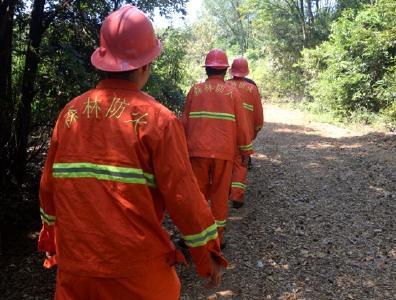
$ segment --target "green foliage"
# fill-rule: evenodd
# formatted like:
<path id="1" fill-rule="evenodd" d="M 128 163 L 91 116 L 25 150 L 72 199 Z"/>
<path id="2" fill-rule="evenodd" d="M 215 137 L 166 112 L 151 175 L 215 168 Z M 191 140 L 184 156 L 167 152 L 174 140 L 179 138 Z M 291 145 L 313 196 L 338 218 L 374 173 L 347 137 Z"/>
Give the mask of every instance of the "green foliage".
<path id="1" fill-rule="evenodd" d="M 388 128 L 394 131 L 396 131 L 396 101 L 394 100 L 390 105 L 380 111 L 381 114 L 383 118 L 383 121 Z M 394 90 L 393 94 L 393 98 L 395 98 L 396 97 L 396 93 Z"/>
<path id="2" fill-rule="evenodd" d="M 250 66 L 249 66 L 252 71 L 250 75 L 255 81 L 256 82 L 260 83 L 258 86 L 261 96 L 267 98 L 270 96 L 268 92 L 269 91 L 274 91 L 275 87 L 272 86 L 274 82 L 272 79 L 271 74 L 271 70 L 269 64 L 268 59 L 262 58 L 263 59 L 259 59 L 252 61 L 251 60 Z"/>
<path id="3" fill-rule="evenodd" d="M 211 16 L 212 23 L 216 25 L 217 33 L 217 38 L 225 42 L 227 51 L 229 51 L 234 54 L 240 55 L 244 54 L 251 45 L 252 41 L 251 34 L 251 22 L 252 14 L 248 11 L 244 11 L 242 7 L 245 1 L 243 0 L 206 0 L 203 2 L 206 10 L 206 14 Z"/>
<path id="4" fill-rule="evenodd" d="M 101 20 L 114 8 L 127 3 L 133 3 L 151 15 L 155 7 L 159 7 L 162 14 L 167 15 L 173 12 L 179 12 L 184 13 L 185 0 L 180 0 L 172 2 L 166 1 L 98 1 L 87 0 L 76 3 L 67 14 L 61 16 L 53 21 L 44 35 L 40 51 L 41 60 L 36 81 L 37 92 L 32 104 L 32 129 L 42 126 L 51 127 L 61 108 L 69 101 L 86 90 L 94 87 L 100 78 L 100 73 L 91 66 L 90 57 L 93 51 L 97 47 L 99 40 L 99 32 Z M 183 50 L 178 51 L 178 40 L 175 33 L 169 33 L 163 34 L 164 42 L 164 53 L 153 66 L 153 74 L 148 88 L 157 97 L 173 109 L 177 108 L 181 99 L 181 91 L 178 84 L 181 80 L 181 74 L 183 70 L 181 63 Z M 14 61 L 23 61 L 21 56 L 14 55 Z"/>
<path id="5" fill-rule="evenodd" d="M 377 81 L 374 87 L 374 92 L 384 105 L 383 111 L 387 111 L 387 109 L 392 107 L 395 108 L 396 104 L 396 57 L 394 56 L 392 60 L 393 62 L 393 66 L 387 67 L 385 72 L 383 78 Z M 394 41 L 394 46 L 396 46 L 396 41 Z"/>
<path id="6" fill-rule="evenodd" d="M 327 38 L 329 30 L 329 25 L 332 19 L 333 13 L 326 5 L 326 1 L 317 1 L 317 8 L 313 8 L 313 1 L 303 1 L 303 7 L 300 6 L 301 1 L 245 0 L 242 8 L 245 13 L 249 13 L 253 15 L 252 22 L 252 35 L 255 47 L 268 57 L 266 66 L 255 64 L 257 67 L 266 69 L 271 82 L 257 82 L 261 85 L 265 85 L 268 89 L 269 95 L 273 98 L 280 98 L 291 97 L 294 99 L 301 99 L 304 95 L 304 83 L 301 76 L 302 71 L 298 63 L 301 56 L 301 52 L 304 48 L 311 47 L 318 44 Z"/>
<path id="7" fill-rule="evenodd" d="M 273 63 L 268 56 L 257 60 L 250 60 L 251 77 L 258 85 L 261 95 L 266 98 L 269 98 L 273 101 L 284 101 L 286 98 L 298 100 L 301 95 L 297 93 L 294 87 L 299 85 L 300 80 L 299 71 L 291 67 L 290 70 L 274 68 Z"/>
<path id="8" fill-rule="evenodd" d="M 96 46 L 96 39 L 92 37 L 97 33 L 97 28 L 88 23 L 84 24 L 80 24 L 77 22 L 61 22 L 56 22 L 49 28 L 45 37 L 42 43 L 41 60 L 37 78 L 37 94 L 32 104 L 32 112 L 33 122 L 36 126 L 49 125 L 55 120 L 59 112 L 66 103 L 78 95 L 94 86 L 99 78 L 99 73 L 94 70 L 90 63 L 90 58 L 92 51 Z"/>
<path id="9" fill-rule="evenodd" d="M 187 70 L 185 64 L 186 49 L 184 45 L 186 45 L 188 36 L 186 32 L 181 30 L 169 28 L 160 34 L 160 38 L 163 45 L 163 52 L 159 58 L 152 64 L 152 73 L 148 83 L 145 88 L 151 95 L 175 112 L 180 114 L 184 100 L 184 93 L 183 88 L 185 84 Z"/>
<path id="10" fill-rule="evenodd" d="M 309 82 L 308 90 L 313 98 L 328 110 L 332 111 L 338 116 L 344 118 L 348 117 L 356 119 L 358 115 L 364 122 L 371 123 L 371 112 L 377 113 L 381 111 L 388 111 L 387 107 L 392 106 L 396 99 L 395 94 L 396 14 L 396 2 L 389 0 L 382 0 L 357 12 L 350 10 L 346 11 L 338 21 L 333 24 L 331 33 L 330 40 L 313 49 L 303 51 L 303 57 L 301 64 L 304 69 L 306 78 Z"/>
<path id="11" fill-rule="evenodd" d="M 316 1 L 310 0 L 245 0 L 241 6 L 242 15 L 250 16 L 251 21 L 251 48 L 256 49 L 266 56 L 267 65 L 256 64 L 254 65 L 262 70 L 253 71 L 258 74 L 264 69 L 269 73 L 267 77 L 271 78 L 271 82 L 258 82 L 259 85 L 263 85 L 270 90 L 266 92 L 273 98 L 292 98 L 299 101 L 307 97 L 306 83 L 301 64 L 299 63 L 303 49 L 310 49 L 315 47 L 328 39 L 332 22 L 339 17 L 342 11 L 349 8 L 357 12 L 364 3 L 370 3 L 370 0 L 340 0 L 332 1 L 320 0 Z M 263 60 L 262 56 L 259 60 Z"/>

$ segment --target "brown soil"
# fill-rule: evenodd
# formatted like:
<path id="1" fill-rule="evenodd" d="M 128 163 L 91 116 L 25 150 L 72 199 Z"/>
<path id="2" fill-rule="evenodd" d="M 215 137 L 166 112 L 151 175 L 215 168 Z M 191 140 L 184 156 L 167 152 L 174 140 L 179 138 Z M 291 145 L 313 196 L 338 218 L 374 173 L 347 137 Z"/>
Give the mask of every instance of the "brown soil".
<path id="1" fill-rule="evenodd" d="M 178 269 L 183 285 L 181 299 L 346 299 L 396 299 L 396 138 L 394 134 L 375 132 L 367 128 L 357 131 L 348 130 L 325 124 L 311 122 L 304 114 L 268 105 L 265 109 L 266 125 L 255 141 L 254 166 L 250 172 L 245 206 L 239 210 L 231 209 L 226 232 L 227 245 L 224 253 L 230 263 L 220 288 L 209 290 L 204 287 L 205 282 L 197 278 L 193 269 Z M 35 252 L 36 235 L 15 235 L 6 239 L 19 241 L 14 248 L 4 247 L 0 257 L 1 276 L 0 293 L 2 299 L 52 299 L 56 272 L 45 270 L 41 267 L 42 255 Z"/>

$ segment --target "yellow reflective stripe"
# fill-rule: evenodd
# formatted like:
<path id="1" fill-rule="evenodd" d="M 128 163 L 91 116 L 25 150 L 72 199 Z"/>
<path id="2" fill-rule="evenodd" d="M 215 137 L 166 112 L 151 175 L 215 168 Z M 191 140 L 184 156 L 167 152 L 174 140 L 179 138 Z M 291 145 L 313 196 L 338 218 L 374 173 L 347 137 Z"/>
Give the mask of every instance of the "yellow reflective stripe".
<path id="1" fill-rule="evenodd" d="M 217 220 L 215 221 L 217 226 L 218 227 L 225 227 L 226 221 L 227 220 Z"/>
<path id="2" fill-rule="evenodd" d="M 216 223 L 215 223 L 210 226 L 201 232 L 197 234 L 191 235 L 183 236 L 183 240 L 184 239 L 186 244 L 190 247 L 197 247 L 205 245 L 209 241 L 217 238 L 218 234 L 217 231 L 217 227 Z"/>
<path id="3" fill-rule="evenodd" d="M 49 225 L 54 225 L 56 220 L 56 217 L 48 214 L 43 210 L 44 209 L 40 207 L 40 214 L 42 222 L 45 223 Z"/>
<path id="4" fill-rule="evenodd" d="M 239 146 L 240 150 L 253 150 L 253 146 L 251 142 L 250 144 L 246 145 L 243 145 Z"/>
<path id="5" fill-rule="evenodd" d="M 235 121 L 236 119 L 234 114 L 225 113 L 217 112 L 201 111 L 197 111 L 195 112 L 190 112 L 189 115 L 190 118 L 206 118 L 221 119 L 226 120 Z"/>
<path id="6" fill-rule="evenodd" d="M 240 182 L 232 182 L 231 185 L 231 187 L 236 188 L 240 188 L 244 190 L 246 189 L 246 185 Z"/>
<path id="7" fill-rule="evenodd" d="M 85 162 L 81 162 L 77 163 L 54 163 L 52 171 L 53 176 L 59 178 L 94 178 L 100 180 L 108 180 L 128 183 L 143 184 L 153 187 L 156 186 L 154 175 L 145 172 L 141 169 L 122 167 L 89 163 Z"/>
<path id="8" fill-rule="evenodd" d="M 253 105 L 251 105 L 247 103 L 244 102 L 243 105 L 244 108 L 251 111 L 254 111 L 254 109 Z"/>
<path id="9" fill-rule="evenodd" d="M 147 182 L 146 184 L 152 187 L 156 187 L 156 183 L 154 175 L 149 173 L 144 172 L 143 174 Z"/>

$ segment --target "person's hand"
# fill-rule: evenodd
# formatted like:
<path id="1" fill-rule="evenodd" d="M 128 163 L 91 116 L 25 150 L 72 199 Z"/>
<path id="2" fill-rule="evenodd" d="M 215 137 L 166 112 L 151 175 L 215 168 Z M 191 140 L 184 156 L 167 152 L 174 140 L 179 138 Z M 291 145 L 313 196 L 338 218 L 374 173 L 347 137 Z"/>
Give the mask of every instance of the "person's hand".
<path id="1" fill-rule="evenodd" d="M 212 262 L 212 270 L 211 275 L 208 282 L 207 283 L 206 287 L 209 288 L 214 288 L 219 286 L 221 282 L 222 276 L 225 270 L 225 267 L 221 264 L 219 264 L 217 260 L 212 256 L 211 260 Z"/>
<path id="2" fill-rule="evenodd" d="M 57 264 L 56 255 L 56 253 L 54 252 L 46 252 L 46 259 L 44 261 L 44 267 L 49 269 L 50 268 Z"/>
<path id="3" fill-rule="evenodd" d="M 55 253 L 51 252 L 46 252 L 45 255 L 46 253 L 46 258 L 49 259 L 51 259 L 54 255 L 55 257 Z"/>
<path id="4" fill-rule="evenodd" d="M 249 155 L 242 155 L 242 162 L 243 166 L 247 167 L 246 166 L 248 165 L 249 159 Z"/>

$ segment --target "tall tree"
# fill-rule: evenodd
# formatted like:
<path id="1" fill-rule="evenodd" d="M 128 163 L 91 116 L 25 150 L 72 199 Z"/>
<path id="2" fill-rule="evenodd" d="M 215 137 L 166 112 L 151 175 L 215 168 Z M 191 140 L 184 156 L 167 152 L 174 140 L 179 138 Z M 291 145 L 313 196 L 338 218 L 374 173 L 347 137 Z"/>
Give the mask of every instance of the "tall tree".
<path id="1" fill-rule="evenodd" d="M 309 23 L 312 24 L 314 23 L 314 17 L 312 9 L 312 0 L 307 0 L 307 14 L 309 19 Z"/>
<path id="2" fill-rule="evenodd" d="M 11 128 L 12 114 L 9 113 L 13 111 L 12 88 L 11 80 L 12 60 L 12 43 L 14 12 L 15 12 L 16 0 L 1 0 L 0 5 L 0 40 L 1 44 L 0 53 L 0 127 L 0 163 L 3 170 L 0 174 L 0 182 L 1 186 L 8 187 L 7 181 L 8 175 L 5 171 L 9 169 L 9 159 L 7 151 L 8 143 L 11 133 Z"/>
<path id="3" fill-rule="evenodd" d="M 250 23 L 249 16 L 242 13 L 241 7 L 244 1 L 242 0 L 205 0 L 204 5 L 209 15 L 213 16 L 219 28 L 223 29 L 223 38 L 229 41 L 230 45 L 236 44 L 240 55 L 244 54 L 249 47 L 250 30 L 249 21 Z"/>
<path id="4" fill-rule="evenodd" d="M 298 16 L 299 16 L 302 33 L 303 38 L 304 46 L 307 46 L 307 36 L 305 19 L 304 8 L 304 0 L 301 0 L 299 1 L 300 5 L 296 5 L 296 11 L 298 12 Z M 292 5 L 294 1 L 290 1 L 290 6 Z"/>
<path id="5" fill-rule="evenodd" d="M 45 12 L 44 8 L 47 0 L 34 0 L 31 15 L 25 58 L 25 63 L 22 80 L 22 85 L 15 122 L 15 129 L 12 141 L 14 143 L 14 153 L 12 157 L 13 167 L 13 172 L 20 184 L 24 177 L 28 139 L 30 131 L 31 111 L 31 106 L 35 93 L 35 82 L 39 61 L 40 63 L 39 49 L 44 33 L 53 20 L 57 15 L 71 4 L 70 0 L 61 1 L 54 7 L 52 11 Z"/>

